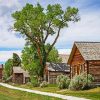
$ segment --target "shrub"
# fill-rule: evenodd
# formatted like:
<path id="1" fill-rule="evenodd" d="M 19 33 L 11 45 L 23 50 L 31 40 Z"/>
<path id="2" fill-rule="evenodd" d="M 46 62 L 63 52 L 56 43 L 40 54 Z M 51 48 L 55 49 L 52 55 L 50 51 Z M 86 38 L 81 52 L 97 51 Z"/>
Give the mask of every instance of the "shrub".
<path id="1" fill-rule="evenodd" d="M 48 85 L 49 84 L 45 81 L 44 81 L 40 84 L 40 87 L 44 88 L 42 87 L 47 87 Z"/>
<path id="2" fill-rule="evenodd" d="M 81 90 L 87 87 L 87 85 L 90 86 L 93 81 L 93 78 L 92 75 L 88 74 L 88 76 L 87 75 L 86 73 L 82 73 L 82 74 L 74 76 L 73 79 L 71 81 L 69 86 L 69 89 L 71 89 L 71 90 Z M 87 78 L 88 77 L 88 78 Z"/>
<path id="3" fill-rule="evenodd" d="M 35 87 L 39 86 L 39 83 L 37 78 L 35 77 L 31 77 L 31 84 Z"/>
<path id="4" fill-rule="evenodd" d="M 57 78 L 56 82 L 58 87 L 61 89 L 63 89 L 68 88 L 70 81 L 69 77 L 64 75 L 59 75 Z"/>

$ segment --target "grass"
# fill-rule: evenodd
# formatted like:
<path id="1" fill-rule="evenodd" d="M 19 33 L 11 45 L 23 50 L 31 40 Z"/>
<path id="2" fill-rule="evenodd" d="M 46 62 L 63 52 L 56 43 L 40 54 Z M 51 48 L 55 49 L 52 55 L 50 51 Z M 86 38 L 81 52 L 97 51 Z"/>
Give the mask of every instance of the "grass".
<path id="1" fill-rule="evenodd" d="M 77 91 L 63 90 L 57 91 L 59 92 L 56 92 L 61 94 L 74 96 L 87 98 L 93 100 L 100 100 L 100 87 L 92 89 L 89 90 Z"/>
<path id="2" fill-rule="evenodd" d="M 33 90 L 37 90 L 47 92 L 49 92 L 61 94 L 73 96 L 87 98 L 93 100 L 100 100 L 100 87 L 98 87 L 93 89 L 78 91 L 72 91 L 67 89 L 61 90 L 55 85 L 50 85 L 47 87 L 43 88 L 37 87 L 33 87 L 30 85 L 20 85 L 19 87 L 33 89 Z"/>
<path id="3" fill-rule="evenodd" d="M 21 91 L 17 90 L 14 90 L 0 86 L 0 100 L 61 100 L 61 99 L 47 96 L 40 95 L 26 92 Z"/>

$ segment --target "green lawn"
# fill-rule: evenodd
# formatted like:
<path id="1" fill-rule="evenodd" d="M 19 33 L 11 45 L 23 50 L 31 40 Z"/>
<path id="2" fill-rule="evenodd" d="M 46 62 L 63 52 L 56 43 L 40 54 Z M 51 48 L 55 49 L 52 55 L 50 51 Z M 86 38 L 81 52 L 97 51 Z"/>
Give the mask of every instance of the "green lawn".
<path id="1" fill-rule="evenodd" d="M 0 100 L 63 100 L 61 99 L 55 98 L 47 96 L 39 95 L 31 93 L 19 91 L 20 90 L 14 90 L 10 89 L 0 86 Z"/>
<path id="2" fill-rule="evenodd" d="M 64 90 L 56 92 L 62 94 L 66 95 L 70 95 L 74 96 L 87 98 L 93 100 L 100 100 L 100 87 L 92 89 L 89 90 L 77 91 Z"/>
<path id="3" fill-rule="evenodd" d="M 57 89 L 59 88 L 55 85 L 50 85 L 47 87 L 43 88 L 37 87 L 33 87 L 30 85 L 31 86 L 24 85 L 20 85 L 20 87 L 25 88 L 29 88 L 30 89 L 42 91 L 49 92 L 57 93 L 67 95 L 79 97 L 82 97 L 87 98 L 93 100 L 100 100 L 100 87 L 88 90 L 78 91 L 72 91 L 67 89 L 63 90 Z"/>

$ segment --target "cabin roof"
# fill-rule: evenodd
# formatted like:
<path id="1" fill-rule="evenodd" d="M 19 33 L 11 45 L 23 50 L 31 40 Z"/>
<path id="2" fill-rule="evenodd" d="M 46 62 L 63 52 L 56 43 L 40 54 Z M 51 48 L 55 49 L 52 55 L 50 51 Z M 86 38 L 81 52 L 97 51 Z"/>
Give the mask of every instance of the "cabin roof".
<path id="1" fill-rule="evenodd" d="M 17 74 L 21 73 L 25 76 L 23 77 L 29 77 L 29 73 L 20 67 L 18 67 L 14 66 L 13 69 L 13 73 L 17 73 Z"/>
<path id="2" fill-rule="evenodd" d="M 64 54 L 59 54 L 59 58 L 63 59 L 62 60 L 62 63 L 67 63 L 69 56 L 70 55 Z"/>
<path id="3" fill-rule="evenodd" d="M 13 69 L 13 73 L 23 73 L 23 69 L 20 67 L 15 67 L 14 65 Z"/>
<path id="4" fill-rule="evenodd" d="M 84 59 L 85 60 L 100 60 L 100 42 L 74 42 L 74 43 L 70 56 L 68 60 L 68 64 L 69 64 L 74 54 L 76 48 L 78 48 L 79 51 Z"/>
<path id="5" fill-rule="evenodd" d="M 55 71 L 66 72 L 70 72 L 70 67 L 65 63 L 49 63 L 48 66 L 48 70 L 51 71 Z"/>

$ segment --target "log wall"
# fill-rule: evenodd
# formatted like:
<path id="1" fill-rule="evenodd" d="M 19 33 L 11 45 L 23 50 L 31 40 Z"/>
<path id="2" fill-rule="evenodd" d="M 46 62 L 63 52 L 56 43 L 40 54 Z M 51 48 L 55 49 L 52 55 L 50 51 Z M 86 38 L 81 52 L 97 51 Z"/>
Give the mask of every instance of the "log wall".
<path id="1" fill-rule="evenodd" d="M 2 73 L 3 69 L 1 67 L 0 69 L 0 81 L 2 78 Z"/>
<path id="2" fill-rule="evenodd" d="M 78 74 L 77 75 L 81 73 L 82 72 L 86 71 L 86 67 L 87 68 L 85 64 L 85 62 L 82 56 L 77 48 L 76 49 L 73 56 L 72 61 L 70 67 L 71 65 L 71 79 L 74 75 Z"/>
<path id="3" fill-rule="evenodd" d="M 89 61 L 89 74 L 92 74 L 94 78 L 94 82 L 99 83 L 100 83 L 100 61 Z"/>
<path id="4" fill-rule="evenodd" d="M 23 84 L 23 80 L 24 76 L 23 78 L 23 73 L 13 73 L 12 83 L 13 82 L 17 84 Z"/>
<path id="5" fill-rule="evenodd" d="M 69 78 L 70 76 L 70 72 L 57 72 L 49 71 L 48 76 L 48 82 L 52 84 L 55 84 L 56 82 L 57 76 L 62 75 L 60 74 L 67 75 Z"/>

